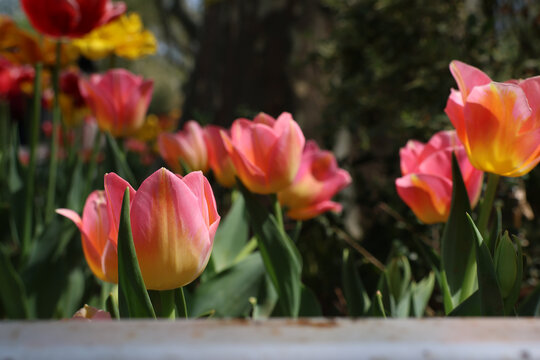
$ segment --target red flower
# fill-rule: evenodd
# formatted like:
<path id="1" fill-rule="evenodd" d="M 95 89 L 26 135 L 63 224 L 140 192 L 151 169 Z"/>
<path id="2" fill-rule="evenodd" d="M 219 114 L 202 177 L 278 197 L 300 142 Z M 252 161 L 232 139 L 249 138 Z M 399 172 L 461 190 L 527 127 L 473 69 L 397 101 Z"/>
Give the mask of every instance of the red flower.
<path id="1" fill-rule="evenodd" d="M 22 7 L 35 29 L 44 34 L 53 37 L 62 37 L 64 36 L 74 38 L 83 36 L 95 28 L 117 17 L 126 11 L 126 5 L 122 2 L 113 3 L 109 0 L 56 0 L 52 1 L 46 0 L 21 0 Z"/>

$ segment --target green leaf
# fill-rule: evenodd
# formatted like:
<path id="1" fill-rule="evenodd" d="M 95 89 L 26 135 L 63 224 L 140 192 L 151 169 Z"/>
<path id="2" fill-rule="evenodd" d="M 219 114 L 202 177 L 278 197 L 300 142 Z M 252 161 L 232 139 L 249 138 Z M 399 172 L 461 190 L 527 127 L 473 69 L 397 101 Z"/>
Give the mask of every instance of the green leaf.
<path id="1" fill-rule="evenodd" d="M 441 246 L 442 268 L 446 277 L 447 284 L 452 298 L 452 307 L 456 305 L 472 294 L 474 289 L 475 271 L 475 247 L 473 243 L 474 236 L 468 223 L 466 214 L 471 212 L 470 204 L 467 192 L 455 154 L 452 154 L 452 161 L 453 187 L 450 215 L 445 226 L 441 240 Z"/>
<path id="2" fill-rule="evenodd" d="M 312 290 L 302 284 L 302 293 L 300 309 L 299 314 L 300 317 L 322 317 L 322 312 L 320 304 Z"/>
<path id="3" fill-rule="evenodd" d="M 423 279 L 418 283 L 413 282 L 411 285 L 412 303 L 413 316 L 417 317 L 423 317 L 424 313 L 430 298 L 432 294 L 435 282 L 435 276 L 432 271 L 427 277 Z"/>
<path id="4" fill-rule="evenodd" d="M 9 171 L 7 180 L 9 192 L 13 194 L 20 190 L 23 186 L 23 183 L 19 175 L 18 166 L 17 168 L 18 162 L 17 152 L 18 148 L 18 132 L 16 127 L 13 127 L 11 135 L 11 145 L 9 155 Z"/>
<path id="5" fill-rule="evenodd" d="M 467 213 L 467 217 L 472 231 L 475 237 L 477 265 L 477 270 L 478 290 L 480 299 L 481 311 L 481 316 L 500 316 L 504 315 L 504 305 L 493 262 L 490 252 L 472 218 Z"/>
<path id="6" fill-rule="evenodd" d="M 366 292 L 360 277 L 354 265 L 354 257 L 349 251 L 349 249 L 344 249 L 343 253 L 342 274 L 342 278 L 344 294 L 347 305 L 348 315 L 351 316 L 356 317 L 364 315 L 370 307 L 370 300 Z"/>
<path id="7" fill-rule="evenodd" d="M 133 186 L 136 186 L 136 180 L 127 162 L 125 154 L 122 152 L 113 136 L 109 132 L 105 132 L 106 136 L 109 153 L 112 153 L 117 170 L 119 175 L 127 181 Z"/>
<path id="8" fill-rule="evenodd" d="M 189 310 L 191 317 L 197 317 L 204 313 L 215 310 L 215 315 L 219 317 L 242 317 L 248 315 L 252 307 L 249 301 L 251 297 L 258 297 L 261 285 L 265 279 L 265 275 L 264 266 L 261 257 L 257 252 L 250 255 L 236 265 L 220 273 L 197 287 L 193 295 L 192 303 Z"/>
<path id="9" fill-rule="evenodd" d="M 137 258 L 132 235 L 129 206 L 130 202 L 129 195 L 129 190 L 126 188 L 123 200 L 119 226 L 118 241 L 118 282 L 119 304 L 120 316 L 123 318 L 155 318 L 155 314 L 143 280 Z"/>
<path id="10" fill-rule="evenodd" d="M 228 214 L 221 222 L 215 235 L 211 258 L 216 274 L 232 266 L 237 256 L 246 244 L 248 240 L 249 225 L 247 221 L 245 210 L 245 202 L 241 194 L 238 194 Z"/>
<path id="11" fill-rule="evenodd" d="M 302 264 L 301 257 L 295 245 L 284 231 L 279 225 L 274 215 L 269 212 L 259 201 L 254 194 L 250 193 L 239 181 L 239 186 L 246 202 L 246 206 L 251 227 L 256 235 L 258 241 L 258 245 L 266 270 L 279 296 L 279 305 L 284 316 L 297 317 L 299 313 L 301 297 L 301 278 Z"/>
<path id="12" fill-rule="evenodd" d="M 2 247 L 0 247 L 0 298 L 6 316 L 11 319 L 25 319 L 29 318 L 29 313 L 25 289 L 24 285 L 19 275 L 15 270 L 9 258 Z"/>
<path id="13" fill-rule="evenodd" d="M 448 316 L 455 317 L 480 316 L 482 312 L 480 294 L 477 289 L 475 292 L 461 303 L 448 314 Z"/>

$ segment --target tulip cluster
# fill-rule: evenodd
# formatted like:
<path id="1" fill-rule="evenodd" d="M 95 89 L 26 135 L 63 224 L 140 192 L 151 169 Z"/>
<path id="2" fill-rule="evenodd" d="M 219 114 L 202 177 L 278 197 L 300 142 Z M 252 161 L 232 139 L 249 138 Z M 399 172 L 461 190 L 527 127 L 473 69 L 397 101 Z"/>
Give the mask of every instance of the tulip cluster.
<path id="1" fill-rule="evenodd" d="M 235 184 L 235 177 L 239 179 L 249 191 L 259 194 L 278 194 L 279 202 L 288 209 L 288 214 L 292 219 L 303 220 L 312 218 L 326 211 L 340 211 L 342 206 L 329 200 L 352 180 L 345 170 L 339 169 L 336 161 L 331 152 L 321 151 L 313 140 L 306 144 L 302 131 L 289 113 L 283 113 L 276 119 L 261 112 L 252 121 L 244 118 L 235 120 L 229 130 L 212 125 L 202 128 L 194 121 L 187 122 L 182 130 L 174 134 L 161 134 L 158 140 L 160 154 L 170 168 L 176 171 L 182 171 L 182 164 L 190 170 L 199 170 L 206 171 L 210 166 L 219 184 L 229 187 Z"/>

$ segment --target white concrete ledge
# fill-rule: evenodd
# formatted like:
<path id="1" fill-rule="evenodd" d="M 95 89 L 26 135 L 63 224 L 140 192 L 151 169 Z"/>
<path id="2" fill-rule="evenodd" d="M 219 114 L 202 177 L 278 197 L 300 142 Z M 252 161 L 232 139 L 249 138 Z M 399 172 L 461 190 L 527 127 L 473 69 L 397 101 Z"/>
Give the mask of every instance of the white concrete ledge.
<path id="1" fill-rule="evenodd" d="M 139 321 L 107 321 L 95 322 L 73 321 L 41 322 L 0 322 L 0 360 L 31 359 L 274 359 L 506 359 L 540 359 L 540 319 L 451 319 L 431 318 L 420 320 L 386 320 L 308 319 L 295 321 L 284 319 L 264 321 L 229 320 Z"/>

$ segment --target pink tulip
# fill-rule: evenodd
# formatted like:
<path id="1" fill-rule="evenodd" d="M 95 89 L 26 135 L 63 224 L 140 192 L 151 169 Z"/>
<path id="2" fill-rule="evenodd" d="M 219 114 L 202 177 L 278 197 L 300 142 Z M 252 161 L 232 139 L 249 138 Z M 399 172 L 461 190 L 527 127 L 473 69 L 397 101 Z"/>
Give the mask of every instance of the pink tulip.
<path id="1" fill-rule="evenodd" d="M 254 193 L 265 194 L 276 193 L 288 187 L 294 179 L 298 171 L 305 141 L 304 136 L 300 128 L 289 113 L 282 113 L 277 120 L 266 114 L 261 113 L 252 121 L 245 119 L 237 119 L 232 125 L 230 138 L 223 130 L 221 133 L 226 149 L 235 167 L 238 177 L 247 188 Z"/>
<path id="2" fill-rule="evenodd" d="M 218 126 L 209 125 L 204 128 L 204 131 L 209 160 L 209 164 L 214 174 L 217 181 L 224 187 L 232 187 L 236 182 L 235 176 L 236 174 L 234 166 L 227 152 L 221 136 L 221 131 L 224 131 L 230 137 L 230 132 Z"/>
<path id="3" fill-rule="evenodd" d="M 159 135 L 158 140 L 158 147 L 161 156 L 172 170 L 179 173 L 183 171 L 181 161 L 192 171 L 200 170 L 204 172 L 208 171 L 208 155 L 203 130 L 197 122 L 193 121 L 188 121 L 184 126 L 182 130 L 174 134 L 166 133 Z"/>
<path id="4" fill-rule="evenodd" d="M 89 195 L 84 206 L 82 220 L 76 212 L 68 209 L 56 209 L 57 213 L 66 217 L 74 222 L 81 232 L 82 245 L 84 254 L 87 262 L 93 273 L 100 279 L 108 282 L 117 283 L 118 279 L 117 266 L 117 233 L 112 228 L 112 224 L 108 209 L 105 191 L 96 190 Z"/>
<path id="5" fill-rule="evenodd" d="M 145 120 L 145 115 L 151 100 L 153 88 L 153 82 L 142 78 L 122 69 L 114 69 L 108 71 L 103 75 L 95 74 L 90 76 L 89 80 L 81 79 L 79 82 L 80 91 L 87 104 L 96 118 L 99 127 L 101 131 L 110 132 L 113 136 L 122 137 L 127 136 L 131 134 L 142 126 Z"/>
<path id="6" fill-rule="evenodd" d="M 161 167 L 145 180 L 136 192 L 127 182 L 114 173 L 105 174 L 105 188 L 109 213 L 115 232 L 110 235 L 117 238 L 123 195 L 127 187 L 133 195 L 130 206 L 133 239 L 144 282 L 148 289 L 159 290 L 175 289 L 191 282 L 201 274 L 209 259 L 215 234 L 220 220 L 212 190 L 208 181 L 200 171 L 192 172 L 182 178 Z"/>
<path id="7" fill-rule="evenodd" d="M 95 320 L 111 320 L 111 314 L 106 311 L 98 309 L 89 305 L 85 304 L 83 308 L 79 309 L 72 317 L 73 320 L 84 320 L 88 321 Z"/>
<path id="8" fill-rule="evenodd" d="M 399 195 L 421 221 L 428 224 L 446 221 L 449 216 L 452 192 L 452 152 L 456 155 L 471 204 L 474 208 L 479 198 L 482 186 L 483 172 L 474 168 L 468 160 L 466 150 L 459 140 L 454 131 L 442 131 L 437 133 L 425 144 L 411 139 L 400 151 L 402 177 L 396 180 L 396 187 Z"/>
<path id="9" fill-rule="evenodd" d="M 524 175 L 533 169 L 540 161 L 540 76 L 534 77 L 519 81 L 511 80 L 504 83 L 493 82 L 488 76 L 479 69 L 458 61 L 453 61 L 450 65 L 450 69 L 459 87 L 459 91 L 452 89 L 445 110 L 456 130 L 457 134 L 464 146 L 471 162 L 475 167 L 484 171 L 504 176 L 515 177 Z"/>
<path id="10" fill-rule="evenodd" d="M 333 154 L 329 151 L 320 150 L 315 141 L 308 141 L 304 149 L 299 170 L 293 183 L 287 188 L 278 193 L 278 199 L 280 203 L 288 209 L 287 215 L 292 218 L 298 220 L 305 220 L 315 217 L 324 212 L 329 211 L 340 212 L 342 208 L 341 205 L 330 200 L 336 193 L 351 183 L 351 178 L 348 172 L 339 168 L 336 160 Z"/>

